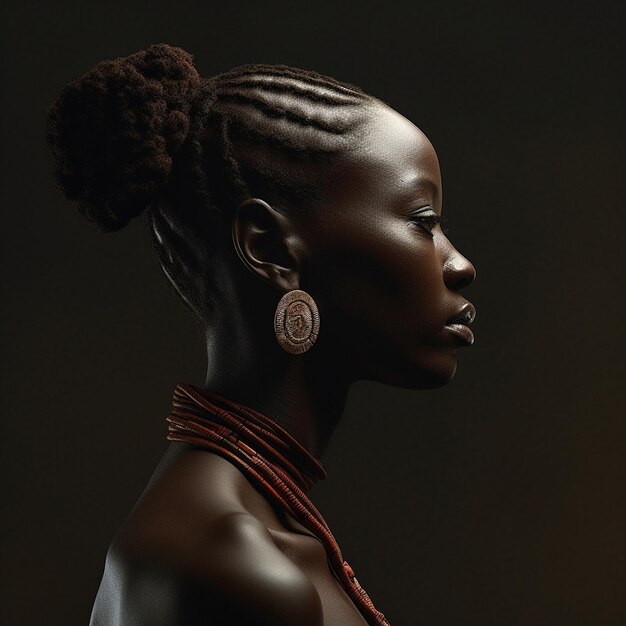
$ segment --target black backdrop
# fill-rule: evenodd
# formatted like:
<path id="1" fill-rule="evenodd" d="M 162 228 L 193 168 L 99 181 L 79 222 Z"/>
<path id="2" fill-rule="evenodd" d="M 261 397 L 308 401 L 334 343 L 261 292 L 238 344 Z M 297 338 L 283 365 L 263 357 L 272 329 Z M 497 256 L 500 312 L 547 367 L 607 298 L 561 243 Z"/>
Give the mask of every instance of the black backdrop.
<path id="1" fill-rule="evenodd" d="M 625 578 L 624 279 L 624 3 L 450 3 L 286 3 L 136 2 L 9 2 L 2 8 L 2 263 L 3 273 L 2 480 L 2 624 L 86 625 L 111 537 L 141 492 L 166 446 L 164 421 L 175 382 L 204 382 L 204 353 L 193 320 L 161 275 L 141 218 L 114 235 L 101 235 L 53 190 L 44 132 L 45 110 L 64 84 L 99 62 L 163 41 L 188 49 L 205 77 L 244 62 L 284 63 L 314 69 L 357 84 L 391 104 L 425 131 L 439 152 L 444 181 L 444 213 L 450 220 L 452 242 L 475 264 L 478 279 L 463 292 L 478 308 L 475 346 L 460 350 L 457 376 L 447 388 L 417 393 L 362 381 L 353 388 L 344 418 L 324 459 L 330 478 L 314 488 L 313 496 L 366 589 L 393 625 L 607 626 L 626 623 Z"/>

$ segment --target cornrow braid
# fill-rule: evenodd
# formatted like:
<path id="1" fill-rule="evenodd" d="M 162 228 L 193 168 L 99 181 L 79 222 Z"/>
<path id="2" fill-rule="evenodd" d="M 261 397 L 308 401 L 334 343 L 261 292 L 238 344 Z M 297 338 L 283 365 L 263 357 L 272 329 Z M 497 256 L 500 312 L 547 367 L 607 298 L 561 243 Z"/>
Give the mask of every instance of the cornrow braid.
<path id="1" fill-rule="evenodd" d="M 298 94 L 313 101 L 316 101 L 332 105 L 339 106 L 343 104 L 350 105 L 355 103 L 355 98 L 348 94 L 343 95 L 322 90 L 316 85 L 304 86 L 295 78 L 285 77 L 280 82 L 276 80 L 275 75 L 245 75 L 228 81 L 228 86 L 233 86 L 245 88 L 260 86 L 267 92 L 271 91 Z"/>
<path id="2" fill-rule="evenodd" d="M 251 75 L 257 78 L 264 76 L 276 76 L 282 78 L 286 78 L 291 77 L 302 84 L 306 84 L 320 86 L 325 86 L 337 93 L 341 93 L 358 95 L 367 98 L 371 98 L 360 87 L 344 82 L 339 81 L 331 77 L 319 73 L 312 70 L 306 70 L 280 64 L 244 64 L 219 75 L 215 76 L 215 80 L 220 80 L 225 79 L 230 81 L 236 78 Z"/>

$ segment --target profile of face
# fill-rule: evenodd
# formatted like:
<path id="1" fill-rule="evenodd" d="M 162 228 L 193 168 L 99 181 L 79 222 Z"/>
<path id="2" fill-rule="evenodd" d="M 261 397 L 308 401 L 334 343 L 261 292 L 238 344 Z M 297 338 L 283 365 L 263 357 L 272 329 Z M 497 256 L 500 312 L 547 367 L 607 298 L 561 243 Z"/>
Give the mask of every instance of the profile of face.
<path id="1" fill-rule="evenodd" d="M 377 104 L 369 118 L 364 137 L 357 147 L 325 180 L 330 206 L 325 207 L 305 229 L 307 258 L 300 275 L 302 287 L 314 296 L 321 313 L 320 338 L 312 350 L 327 353 L 324 358 L 354 379 L 366 379 L 412 389 L 439 387 L 449 382 L 457 371 L 456 349 L 474 341 L 466 326 L 451 328 L 448 324 L 462 312 L 469 314 L 464 323 L 471 322 L 476 309 L 458 292 L 475 279 L 476 271 L 471 262 L 457 251 L 437 222 L 442 213 L 442 185 L 438 158 L 428 138 L 410 121 L 386 105 Z"/>

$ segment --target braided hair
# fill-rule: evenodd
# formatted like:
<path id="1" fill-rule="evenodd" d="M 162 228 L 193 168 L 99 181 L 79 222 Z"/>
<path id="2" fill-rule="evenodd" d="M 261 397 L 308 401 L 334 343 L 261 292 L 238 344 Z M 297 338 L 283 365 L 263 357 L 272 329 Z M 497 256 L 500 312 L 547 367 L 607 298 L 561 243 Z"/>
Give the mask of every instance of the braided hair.
<path id="1" fill-rule="evenodd" d="M 278 209 L 313 213 L 319 208 L 324 170 L 357 147 L 369 106 L 379 101 L 358 87 L 312 71 L 283 65 L 245 64 L 207 79 L 200 77 L 193 64 L 193 56 L 182 48 L 160 43 L 127 56 L 101 62 L 64 87 L 48 110 L 47 137 L 54 159 L 54 179 L 66 198 L 77 201 L 79 211 L 105 233 L 118 230 L 147 209 L 153 240 L 163 270 L 185 302 L 202 317 L 211 309 L 210 260 L 219 254 L 219 226 L 227 223 L 232 211 L 247 197 L 261 197 Z"/>

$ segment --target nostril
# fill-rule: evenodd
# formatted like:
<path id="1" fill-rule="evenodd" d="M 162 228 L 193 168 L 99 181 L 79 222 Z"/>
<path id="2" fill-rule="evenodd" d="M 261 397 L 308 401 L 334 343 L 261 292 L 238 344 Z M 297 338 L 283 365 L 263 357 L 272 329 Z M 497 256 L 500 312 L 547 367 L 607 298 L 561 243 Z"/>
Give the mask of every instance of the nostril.
<path id="1" fill-rule="evenodd" d="M 455 282 L 454 287 L 455 289 L 459 290 L 469 285 L 473 281 L 473 277 L 461 277 Z"/>

